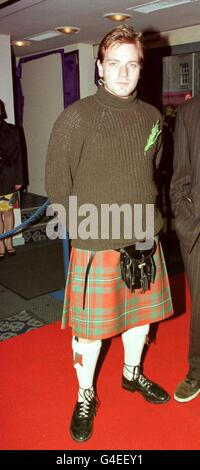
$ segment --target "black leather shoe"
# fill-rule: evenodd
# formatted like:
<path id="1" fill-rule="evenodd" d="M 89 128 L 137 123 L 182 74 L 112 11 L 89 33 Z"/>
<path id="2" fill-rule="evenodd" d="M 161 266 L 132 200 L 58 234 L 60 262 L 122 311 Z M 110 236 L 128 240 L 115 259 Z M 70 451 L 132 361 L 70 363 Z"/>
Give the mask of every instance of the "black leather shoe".
<path id="1" fill-rule="evenodd" d="M 89 439 L 93 432 L 93 421 L 96 414 L 96 410 L 98 403 L 97 399 L 95 398 L 94 391 L 90 389 L 87 389 L 83 391 L 84 401 L 76 403 L 73 414 L 70 427 L 70 432 L 71 436 L 74 440 L 79 442 L 83 442 Z"/>
<path id="2" fill-rule="evenodd" d="M 165 403 L 170 400 L 170 396 L 162 387 L 148 379 L 144 375 L 140 373 L 140 368 L 138 366 L 133 368 L 133 377 L 131 381 L 122 376 L 122 387 L 129 391 L 134 392 L 136 391 L 142 394 L 145 399 L 149 402 L 155 404 L 160 404 Z"/>

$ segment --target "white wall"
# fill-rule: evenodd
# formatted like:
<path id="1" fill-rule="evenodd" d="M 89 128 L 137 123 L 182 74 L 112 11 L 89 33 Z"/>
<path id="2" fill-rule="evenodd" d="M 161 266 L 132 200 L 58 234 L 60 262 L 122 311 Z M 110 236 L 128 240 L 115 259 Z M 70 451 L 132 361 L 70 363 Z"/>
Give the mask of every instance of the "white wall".
<path id="1" fill-rule="evenodd" d="M 95 67 L 95 61 L 93 55 L 93 46 L 91 45 L 83 44 L 79 44 L 79 62 L 80 84 L 80 97 L 83 98 L 90 95 L 94 94 L 96 91 L 96 86 L 94 81 Z"/>
<path id="2" fill-rule="evenodd" d="M 96 86 L 94 82 L 95 65 L 95 61 L 93 53 L 93 45 L 88 44 L 79 43 L 75 45 L 65 46 L 64 49 L 65 52 L 70 52 L 75 50 L 79 50 L 79 67 L 80 89 L 80 99 L 90 95 L 94 94 L 96 91 Z"/>
<path id="3" fill-rule="evenodd" d="M 148 42 L 147 47 L 150 48 L 161 47 L 166 45 L 166 41 L 169 46 L 187 44 L 195 42 L 200 42 L 200 25 L 194 25 L 196 26 L 187 27 L 169 31 L 163 32 L 159 34 L 159 40 L 156 41 L 156 36 L 154 36 L 154 40 Z"/>
<path id="4" fill-rule="evenodd" d="M 12 71 L 11 62 L 11 55 L 10 40 L 10 36 L 6 35 L 0 35 L 0 99 L 2 99 L 5 104 L 6 109 L 8 117 L 8 122 L 15 123 L 14 116 L 13 91 Z"/>
<path id="5" fill-rule="evenodd" d="M 28 158 L 29 178 L 30 184 L 27 191 L 45 196 L 44 184 L 46 153 L 51 130 L 54 122 L 63 109 L 63 90 L 62 73 L 61 56 L 58 52 L 37 59 L 31 60 L 22 64 L 22 78 L 21 82 L 24 98 L 24 114 L 23 123 L 27 146 Z M 80 99 L 95 93 L 96 89 L 94 81 L 94 71 L 95 61 L 93 57 L 93 45 L 79 44 L 64 47 L 64 52 L 70 52 L 74 50 L 79 50 Z"/>
<path id="6" fill-rule="evenodd" d="M 46 56 L 27 62 L 22 65 L 22 87 L 24 98 L 24 108 L 23 125 L 26 139 L 28 159 L 29 179 L 30 184 L 27 190 L 36 194 L 45 195 L 44 185 L 45 165 L 48 143 L 50 134 L 53 124 L 60 113 L 63 109 L 63 92 L 62 77 L 61 54 L 54 54 Z"/>

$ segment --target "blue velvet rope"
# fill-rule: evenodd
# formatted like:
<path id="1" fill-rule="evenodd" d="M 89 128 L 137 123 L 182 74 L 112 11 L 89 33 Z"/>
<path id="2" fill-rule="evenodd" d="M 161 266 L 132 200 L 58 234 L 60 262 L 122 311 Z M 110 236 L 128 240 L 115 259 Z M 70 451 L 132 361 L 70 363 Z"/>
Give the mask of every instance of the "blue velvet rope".
<path id="1" fill-rule="evenodd" d="M 17 226 L 13 229 L 0 235 L 0 240 L 12 236 L 21 231 L 34 220 L 38 218 L 39 217 L 41 213 L 43 213 L 48 206 L 49 202 L 48 199 L 47 199 L 44 204 L 40 207 L 27 219 L 19 225 Z"/>

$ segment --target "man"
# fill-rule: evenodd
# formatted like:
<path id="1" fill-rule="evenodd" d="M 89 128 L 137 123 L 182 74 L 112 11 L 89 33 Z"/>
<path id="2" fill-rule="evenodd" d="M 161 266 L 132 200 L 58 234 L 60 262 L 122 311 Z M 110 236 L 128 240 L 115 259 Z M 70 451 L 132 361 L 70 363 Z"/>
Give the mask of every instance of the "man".
<path id="1" fill-rule="evenodd" d="M 188 353 L 189 365 L 189 369 L 186 377 L 178 386 L 174 395 L 175 400 L 179 402 L 187 402 L 197 397 L 200 392 L 200 298 L 199 293 L 200 279 L 200 183 L 200 97 L 199 95 L 179 106 L 176 119 L 175 137 L 174 170 L 171 185 L 171 196 L 172 206 L 175 216 L 175 226 L 180 242 L 181 251 L 185 268 L 191 295 L 192 307 L 190 327 L 189 354 Z"/>
<path id="2" fill-rule="evenodd" d="M 14 213 L 13 208 L 17 198 L 17 191 L 21 188 L 23 181 L 22 152 L 19 134 L 18 130 L 16 126 L 5 121 L 7 117 L 4 102 L 0 99 L 0 234 L 11 231 L 14 227 Z M 10 256 L 14 256 L 16 252 L 12 244 L 12 237 L 8 237 L 4 239 L 6 241 L 0 240 L 0 261 L 4 260 L 6 254 Z"/>
<path id="3" fill-rule="evenodd" d="M 137 99 L 136 87 L 139 79 L 143 60 L 143 49 L 140 36 L 132 27 L 119 26 L 105 36 L 100 45 L 97 64 L 100 78 L 97 93 L 74 104 L 63 112 L 55 124 L 50 139 L 46 170 L 46 186 L 50 201 L 65 205 L 68 214 L 68 204 L 69 196 L 76 196 L 80 214 L 84 215 L 85 206 L 95 208 L 94 215 L 99 214 L 106 204 L 118 205 L 154 204 L 157 193 L 153 177 L 155 159 L 159 160 L 161 116 L 157 109 Z M 172 314 L 171 298 L 164 260 L 159 242 L 154 258 L 157 268 L 156 280 L 145 292 L 140 289 L 131 292 L 121 278 L 119 249 L 135 244 L 138 240 L 134 233 L 128 238 L 121 229 L 118 237 L 110 232 L 105 237 L 101 236 L 103 229 L 107 229 L 106 218 L 101 220 L 99 216 L 95 225 L 97 236 L 81 236 L 84 220 L 80 223 L 77 237 L 72 237 L 72 249 L 66 289 L 62 325 L 64 329 L 68 320 L 73 332 L 72 346 L 76 371 L 79 385 L 78 398 L 71 421 L 70 430 L 72 438 L 79 442 L 89 439 L 92 433 L 97 402 L 93 385 L 93 378 L 101 346 L 102 339 L 122 333 L 122 339 L 124 347 L 124 365 L 122 377 L 122 387 L 131 392 L 138 391 L 148 401 L 155 404 L 166 403 L 169 399 L 169 395 L 164 389 L 144 376 L 140 365 L 142 353 L 150 323 L 166 318 Z M 162 217 L 155 207 L 153 237 L 158 234 L 162 227 Z M 69 213 L 69 222 L 72 217 Z"/>

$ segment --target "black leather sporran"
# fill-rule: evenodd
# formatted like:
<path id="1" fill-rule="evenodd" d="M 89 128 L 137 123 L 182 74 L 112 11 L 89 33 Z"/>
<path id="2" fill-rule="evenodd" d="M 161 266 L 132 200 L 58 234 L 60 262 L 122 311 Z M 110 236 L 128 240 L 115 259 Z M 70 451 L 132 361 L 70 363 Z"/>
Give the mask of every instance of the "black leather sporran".
<path id="1" fill-rule="evenodd" d="M 122 279 L 123 279 L 127 287 L 133 292 L 137 289 L 140 289 L 142 293 L 151 288 L 149 284 L 154 283 L 156 274 L 156 267 L 155 262 L 153 256 L 156 250 L 156 242 L 152 241 L 153 245 L 150 249 L 141 250 L 136 248 L 136 244 L 120 249 L 120 263 Z"/>

